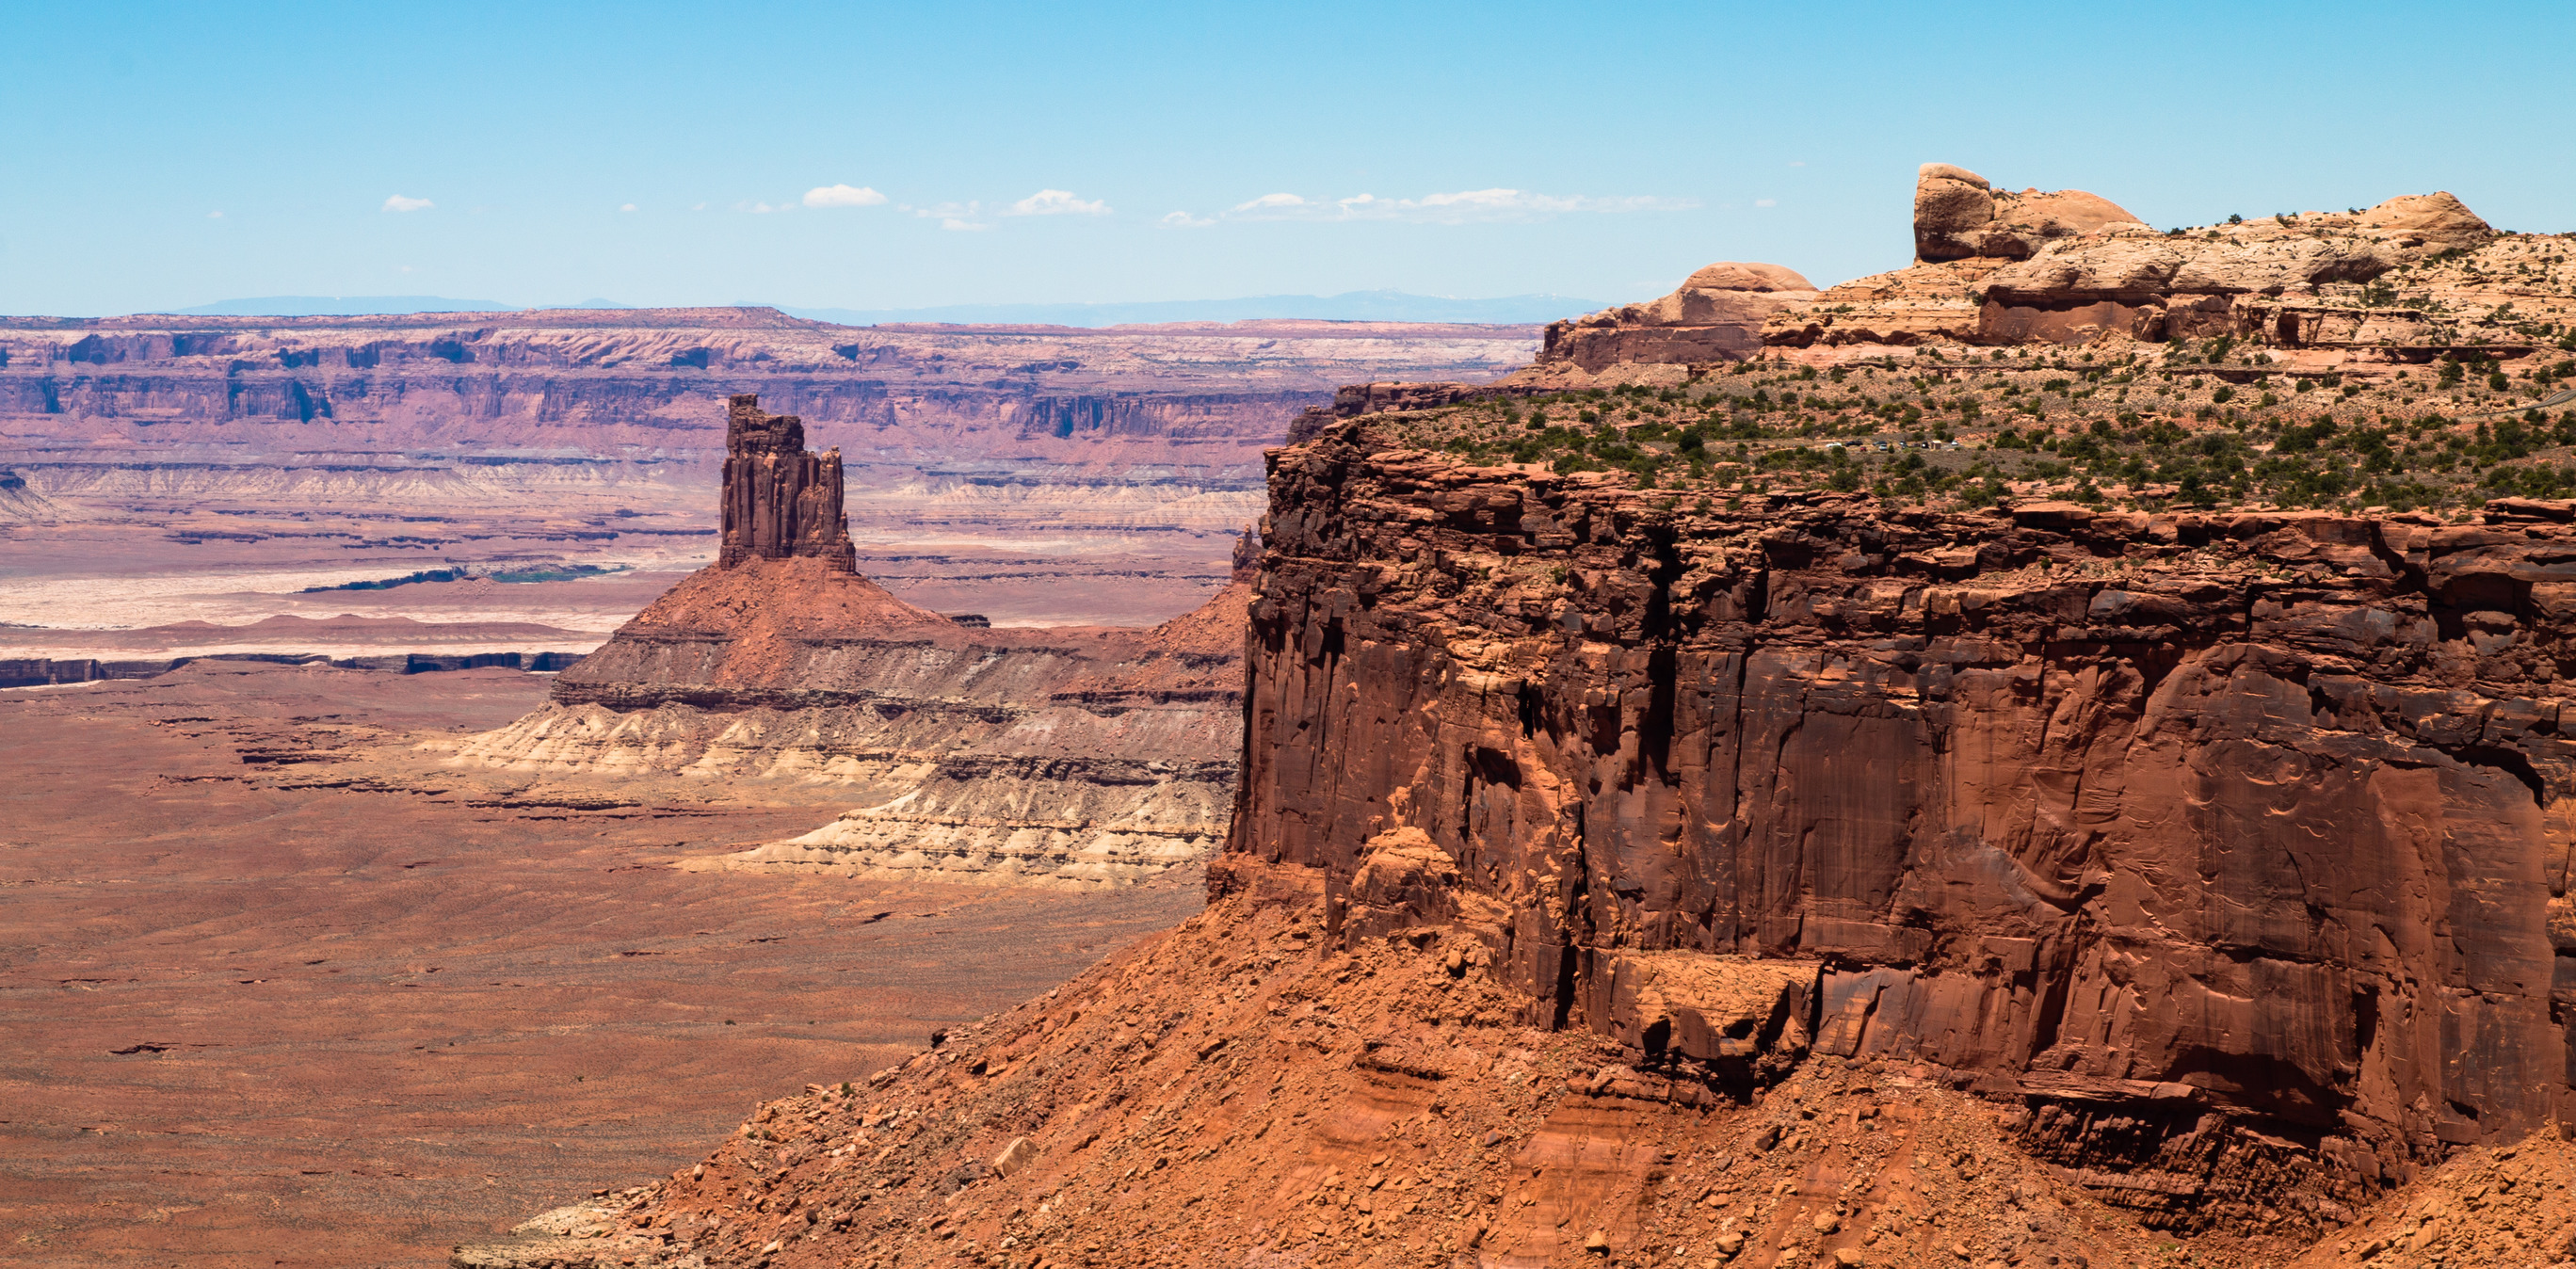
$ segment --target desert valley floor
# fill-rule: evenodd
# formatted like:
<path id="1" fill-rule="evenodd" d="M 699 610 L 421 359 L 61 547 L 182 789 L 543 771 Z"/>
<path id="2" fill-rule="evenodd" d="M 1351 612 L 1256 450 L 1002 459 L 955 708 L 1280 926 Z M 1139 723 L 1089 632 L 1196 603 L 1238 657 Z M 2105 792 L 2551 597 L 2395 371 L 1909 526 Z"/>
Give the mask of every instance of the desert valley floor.
<path id="1" fill-rule="evenodd" d="M 601 782 L 448 771 L 410 748 L 413 736 L 490 729 L 537 706 L 549 679 L 498 668 L 431 675 L 202 661 L 158 678 L 0 692 L 0 764 L 14 774 L 0 798 L 0 1264 L 440 1265 L 450 1248 L 587 1193 L 606 1175 L 637 1182 L 693 1162 L 763 1094 L 866 1074 L 921 1047 L 932 1030 L 1014 1004 L 1202 906 L 1196 875 L 1104 895 L 674 869 L 673 860 L 812 826 L 845 808 L 830 790 L 786 785 Z"/>

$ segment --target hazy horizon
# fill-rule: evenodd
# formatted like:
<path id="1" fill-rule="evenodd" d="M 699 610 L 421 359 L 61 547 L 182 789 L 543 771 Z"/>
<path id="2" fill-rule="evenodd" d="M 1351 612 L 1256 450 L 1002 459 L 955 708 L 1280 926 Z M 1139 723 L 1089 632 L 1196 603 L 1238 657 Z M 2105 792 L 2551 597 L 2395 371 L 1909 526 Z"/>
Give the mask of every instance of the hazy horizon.
<path id="1" fill-rule="evenodd" d="M 1602 303 L 1561 296 L 1442 297 L 1383 290 L 1327 296 L 1283 295 L 1111 303 L 957 305 L 875 310 L 784 305 L 749 300 L 703 307 L 774 308 L 793 316 L 848 325 L 899 323 L 1040 324 L 1087 327 L 1178 322 L 1226 322 L 1260 320 L 1386 321 L 1519 325 L 1538 324 L 1602 308 Z M 508 313 L 550 310 L 624 310 L 654 308 L 597 298 L 582 301 L 525 303 L 418 295 L 278 296 L 236 298 L 188 307 L 131 314 L 47 314 L 41 316 L 83 318 L 118 316 L 364 316 L 448 313 Z"/>

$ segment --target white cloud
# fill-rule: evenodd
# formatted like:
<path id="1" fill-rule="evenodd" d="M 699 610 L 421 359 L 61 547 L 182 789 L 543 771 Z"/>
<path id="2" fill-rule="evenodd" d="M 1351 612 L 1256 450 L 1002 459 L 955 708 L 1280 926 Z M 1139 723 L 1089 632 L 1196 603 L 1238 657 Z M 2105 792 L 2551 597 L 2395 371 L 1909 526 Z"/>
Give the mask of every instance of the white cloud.
<path id="1" fill-rule="evenodd" d="M 1211 226 L 1217 222 L 1213 219 L 1196 217 L 1185 211 L 1174 211 L 1161 218 L 1160 223 L 1169 226 L 1183 228 L 1195 228 Z"/>
<path id="2" fill-rule="evenodd" d="M 737 202 L 735 206 L 736 210 L 757 214 L 764 214 L 792 210 L 793 204 L 770 205 L 764 201 L 755 201 L 751 202 Z"/>
<path id="3" fill-rule="evenodd" d="M 427 198 L 415 198 L 395 194 L 388 197 L 381 206 L 382 212 L 410 212 L 432 208 L 435 204 Z"/>
<path id="4" fill-rule="evenodd" d="M 858 207 L 881 205 L 888 201 L 886 196 L 870 187 L 854 187 L 844 183 L 810 189 L 802 197 L 803 205 L 809 208 Z"/>
<path id="5" fill-rule="evenodd" d="M 208 212 L 208 218 L 213 219 L 220 219 L 224 217 L 224 213 L 219 210 Z"/>
<path id="6" fill-rule="evenodd" d="M 691 210 L 696 211 L 703 211 L 707 209 L 708 203 L 701 202 L 692 206 Z"/>
<path id="7" fill-rule="evenodd" d="M 1753 205 L 1758 208 L 1769 208 L 1778 206 L 1777 200 L 1768 198 L 1755 199 Z"/>
<path id="8" fill-rule="evenodd" d="M 970 221 L 954 217 L 942 218 L 941 228 L 946 231 L 969 232 L 989 230 L 991 225 Z"/>
<path id="9" fill-rule="evenodd" d="M 636 212 L 638 209 L 636 204 L 630 202 L 621 205 L 620 212 Z"/>
<path id="10" fill-rule="evenodd" d="M 1795 168 L 1802 168 L 1808 165 L 1804 160 L 1795 160 L 1789 162 L 1788 166 Z"/>
<path id="11" fill-rule="evenodd" d="M 1258 220 L 1395 221 L 1450 224 L 1534 220 L 1567 213 L 1613 213 L 1679 210 L 1699 206 L 1696 200 L 1653 197 L 1553 196 L 1506 188 L 1428 194 L 1418 199 L 1387 199 L 1364 193 L 1330 201 L 1313 200 L 1291 193 L 1272 193 L 1235 206 L 1227 217 Z"/>
<path id="12" fill-rule="evenodd" d="M 1072 192 L 1054 189 L 1043 189 L 1037 193 L 1012 204 L 1006 214 L 1017 216 L 1076 214 L 1096 216 L 1110 214 L 1111 208 L 1103 201 L 1087 201 L 1077 198 Z"/>

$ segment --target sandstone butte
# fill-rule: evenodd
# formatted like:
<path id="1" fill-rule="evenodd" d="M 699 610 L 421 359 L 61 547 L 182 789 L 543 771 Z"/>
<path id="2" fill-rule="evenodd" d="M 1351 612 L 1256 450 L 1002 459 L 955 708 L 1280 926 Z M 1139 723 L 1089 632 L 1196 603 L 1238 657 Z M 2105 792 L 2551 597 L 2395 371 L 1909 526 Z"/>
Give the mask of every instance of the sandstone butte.
<path id="1" fill-rule="evenodd" d="M 2500 418 L 2547 432 L 2545 358 L 2571 300 L 2562 240 L 2491 232 L 2447 197 L 2156 235 L 2092 196 L 2000 196 L 1964 171 L 1927 167 L 1918 189 L 1917 264 L 1863 289 L 1809 292 L 1769 265 L 1703 269 L 1723 286 L 1553 330 L 1539 364 L 1497 386 L 1359 384 L 1276 451 L 1246 638 L 1241 781 L 1206 912 L 1034 1001 L 946 1035 L 905 1064 L 767 1103 L 697 1166 L 537 1218 L 510 1244 L 458 1249 L 457 1265 L 1246 1265 L 2535 1266 L 2576 1261 L 2576 904 L 2576 760 L 2560 684 L 2576 638 L 2576 503 L 2423 484 L 2426 511 L 2367 509 L 2249 461 L 2243 489 L 2194 501 L 2081 445 L 2166 451 L 2231 436 L 2287 463 L 2289 437 L 2376 436 L 2387 477 Z M 2081 500 L 2021 497 L 2055 477 L 1914 480 L 1944 462 L 2003 460 L 2024 426 L 2087 474 Z M 1904 376 L 1907 438 L 1861 463 L 1769 463 L 1897 419 L 1897 399 L 1844 398 L 1873 373 Z M 2303 372 L 2352 389 L 2242 406 L 2208 394 L 2219 370 L 2279 388 Z M 2010 420 L 1958 411 L 1968 455 L 1925 446 L 1953 392 Z M 2236 323 L 2226 346 L 2147 342 L 2204 317 Z M 2086 282 L 2136 251 L 2177 257 L 2105 291 Z M 2322 339 L 2316 329 L 2388 329 L 2415 286 L 2415 335 Z M 2119 368 L 2033 403 L 2020 378 Z M 2498 366 L 2489 390 L 2435 369 Z M 1710 465 L 1709 440 L 1745 439 L 1739 457 Z M 1509 457 L 1546 435 L 1554 464 Z"/>
<path id="2" fill-rule="evenodd" d="M 667 773 L 710 778 L 751 775 L 847 783 L 869 802 L 809 834 L 731 855 L 714 866 L 1084 887 L 1132 883 L 1205 858 L 1224 833 L 1239 746 L 1232 727 L 1241 710 L 1241 632 L 1249 583 L 1230 585 L 1197 611 L 1150 629 L 1083 627 L 989 629 L 978 616 L 946 617 L 905 603 L 855 571 L 839 451 L 807 452 L 800 418 L 768 415 L 751 394 L 730 398 L 718 560 L 673 587 L 557 680 L 545 708 L 455 746 L 457 764 L 546 772 Z"/>

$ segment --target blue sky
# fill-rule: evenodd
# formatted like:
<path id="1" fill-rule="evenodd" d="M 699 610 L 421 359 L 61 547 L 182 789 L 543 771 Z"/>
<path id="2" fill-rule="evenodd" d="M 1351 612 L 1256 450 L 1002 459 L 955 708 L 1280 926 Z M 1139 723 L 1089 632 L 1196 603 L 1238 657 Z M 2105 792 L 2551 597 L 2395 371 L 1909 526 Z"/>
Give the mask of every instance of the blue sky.
<path id="1" fill-rule="evenodd" d="M 1778 261 L 1826 283 L 1906 263 L 1911 174 L 1926 159 L 1964 164 L 2005 185 L 2090 188 L 2158 225 L 2352 205 L 2443 187 L 2507 229 L 2576 230 L 2575 84 L 2551 59 L 2576 43 L 2576 7 L 2502 4 L 2453 11 L 2416 5 L 1328 5 L 148 5 L 20 1 L 0 47 L 0 312 L 81 315 L 173 308 L 241 296 L 422 294 L 513 302 L 768 303 L 852 308 L 1156 300 L 1391 288 L 1454 297 L 1549 292 L 1607 300 L 1645 298 L 1716 258 Z"/>

